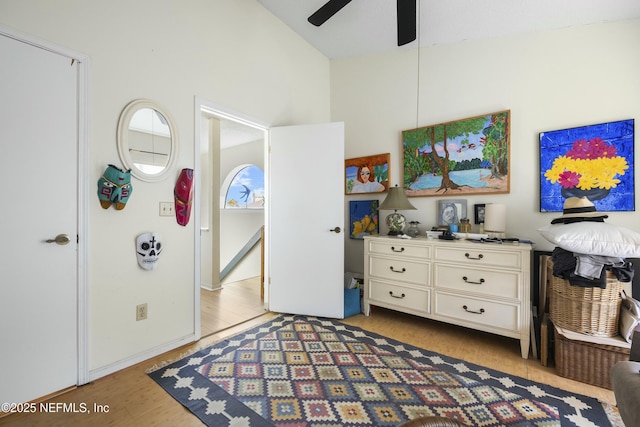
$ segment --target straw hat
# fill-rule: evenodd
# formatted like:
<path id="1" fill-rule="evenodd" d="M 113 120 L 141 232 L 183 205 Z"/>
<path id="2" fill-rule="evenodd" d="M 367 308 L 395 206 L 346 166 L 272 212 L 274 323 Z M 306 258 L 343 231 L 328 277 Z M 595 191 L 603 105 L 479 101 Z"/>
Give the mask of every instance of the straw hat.
<path id="1" fill-rule="evenodd" d="M 593 203 L 586 197 L 579 198 L 577 197 L 570 197 L 565 200 L 563 208 L 563 214 L 562 216 L 551 221 L 552 224 L 561 223 L 566 223 L 580 221 L 602 221 L 609 216 L 607 215 L 598 213 Z"/>

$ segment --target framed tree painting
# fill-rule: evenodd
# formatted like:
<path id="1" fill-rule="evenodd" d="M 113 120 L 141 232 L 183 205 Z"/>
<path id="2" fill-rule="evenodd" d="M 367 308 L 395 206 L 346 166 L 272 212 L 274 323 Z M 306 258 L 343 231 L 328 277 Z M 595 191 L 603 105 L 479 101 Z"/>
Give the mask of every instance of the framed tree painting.
<path id="1" fill-rule="evenodd" d="M 540 212 L 562 212 L 566 197 L 587 197 L 595 206 L 597 211 L 634 211 L 634 120 L 631 119 L 539 133 L 540 151 Z"/>
<path id="2" fill-rule="evenodd" d="M 406 196 L 457 196 L 473 194 L 486 194 L 509 193 L 510 177 L 510 111 L 506 110 L 480 116 L 403 131 L 403 183 Z"/>
<path id="3" fill-rule="evenodd" d="M 350 201 L 350 207 L 349 211 L 350 217 L 350 238 L 355 239 L 362 239 L 366 236 L 379 234 L 379 227 L 378 212 L 379 200 L 363 200 L 361 201 Z"/>
<path id="4" fill-rule="evenodd" d="M 389 175 L 390 153 L 376 155 L 349 159 L 345 160 L 345 194 L 357 194 L 386 192 L 389 187 Z"/>

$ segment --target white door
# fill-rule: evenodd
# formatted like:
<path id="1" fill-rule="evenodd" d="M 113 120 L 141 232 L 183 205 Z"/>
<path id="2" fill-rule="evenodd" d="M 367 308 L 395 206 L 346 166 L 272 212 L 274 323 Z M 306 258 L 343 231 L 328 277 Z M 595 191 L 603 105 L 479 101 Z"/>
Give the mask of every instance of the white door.
<path id="1" fill-rule="evenodd" d="M 0 324 L 2 328 L 0 359 L 0 402 L 25 402 L 77 384 L 78 379 L 77 304 L 77 255 L 78 93 L 78 66 L 67 57 L 0 35 L 0 137 L 2 152 L 0 159 L 0 179 L 2 183 L 3 213 L 0 223 Z M 65 245 L 44 242 L 59 235 L 69 235 L 69 243 Z"/>
<path id="2" fill-rule="evenodd" d="M 344 317 L 344 154 L 344 123 L 339 123 L 274 128 L 270 129 L 270 180 L 268 200 L 269 205 L 269 263 L 270 267 L 269 306 L 270 311 L 333 318 Z"/>

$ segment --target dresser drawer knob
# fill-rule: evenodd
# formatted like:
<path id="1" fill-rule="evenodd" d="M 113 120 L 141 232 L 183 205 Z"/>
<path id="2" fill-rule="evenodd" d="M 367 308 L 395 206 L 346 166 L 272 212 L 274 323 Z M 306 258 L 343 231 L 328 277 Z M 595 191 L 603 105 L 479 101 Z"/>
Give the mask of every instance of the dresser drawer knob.
<path id="1" fill-rule="evenodd" d="M 402 273 L 406 272 L 406 268 L 403 267 L 401 270 L 397 270 L 392 266 L 390 266 L 390 270 L 396 273 Z"/>
<path id="2" fill-rule="evenodd" d="M 476 314 L 482 314 L 486 311 L 482 308 L 481 307 L 479 311 L 469 310 L 466 304 L 465 306 L 464 304 L 463 309 L 469 313 Z"/>
<path id="3" fill-rule="evenodd" d="M 397 252 L 399 253 L 404 252 L 405 248 L 403 247 L 402 246 L 399 250 L 397 249 L 393 246 L 392 245 L 391 249 L 393 252 Z"/>
<path id="4" fill-rule="evenodd" d="M 402 292 L 401 296 L 394 295 L 393 291 L 389 291 L 390 296 L 394 298 L 401 299 L 403 299 L 405 296 L 404 292 L 403 294 Z"/>
<path id="5" fill-rule="evenodd" d="M 468 259 L 471 259 L 478 260 L 483 258 L 483 254 L 480 254 L 476 257 L 472 257 L 469 253 L 465 253 L 465 257 Z"/>
<path id="6" fill-rule="evenodd" d="M 470 281 L 467 276 L 463 276 L 464 283 L 465 282 L 471 284 L 482 284 L 486 281 L 482 278 L 481 277 L 479 281 Z"/>

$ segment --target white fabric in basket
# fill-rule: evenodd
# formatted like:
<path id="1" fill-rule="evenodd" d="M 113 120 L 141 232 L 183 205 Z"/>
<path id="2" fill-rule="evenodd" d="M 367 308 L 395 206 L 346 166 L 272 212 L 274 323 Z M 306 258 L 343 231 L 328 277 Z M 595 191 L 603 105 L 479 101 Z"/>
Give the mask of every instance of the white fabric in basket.
<path id="1" fill-rule="evenodd" d="M 587 342 L 597 344 L 616 346 L 624 348 L 630 348 L 632 345 L 620 336 L 608 337 L 598 337 L 582 334 L 562 328 L 556 326 L 557 331 L 566 338 L 571 340 Z"/>

